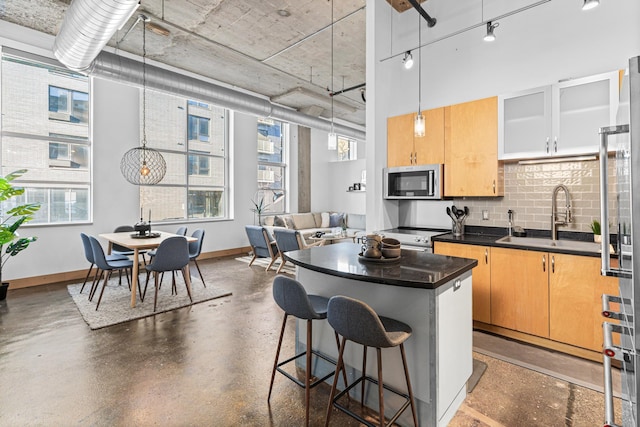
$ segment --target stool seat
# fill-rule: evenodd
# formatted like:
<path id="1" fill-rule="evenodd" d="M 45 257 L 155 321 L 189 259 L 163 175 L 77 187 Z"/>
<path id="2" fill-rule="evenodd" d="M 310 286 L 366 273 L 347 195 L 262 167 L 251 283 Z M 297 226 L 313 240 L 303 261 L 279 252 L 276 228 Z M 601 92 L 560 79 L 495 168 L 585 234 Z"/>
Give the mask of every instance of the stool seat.
<path id="1" fill-rule="evenodd" d="M 368 420 L 339 404 L 338 400 L 358 384 L 362 384 L 361 397 L 361 404 L 364 405 L 365 387 L 365 381 L 378 385 L 379 413 L 379 426 L 385 426 L 383 388 L 404 398 L 405 402 L 389 421 L 389 425 L 393 424 L 405 410 L 411 406 L 414 425 L 418 426 L 416 409 L 406 361 L 404 342 L 413 334 L 410 326 L 400 321 L 391 318 L 380 316 L 369 306 L 365 303 L 356 299 L 344 296 L 334 296 L 329 300 L 327 318 L 329 323 L 342 339 L 339 348 L 339 355 L 331 391 L 325 426 L 329 425 L 332 408 L 334 407 L 351 416 L 363 424 L 374 427 Z M 337 372 L 344 369 L 344 352 L 347 340 L 364 346 L 363 356 L 362 375 L 336 396 L 336 385 Z M 400 347 L 408 394 L 398 391 L 383 383 L 382 372 L 382 361 L 381 348 Z M 368 347 L 375 347 L 377 352 L 378 380 L 366 375 L 366 356 Z"/>
<path id="2" fill-rule="evenodd" d="M 269 402 L 272 391 L 276 372 L 279 372 L 297 384 L 305 389 L 306 419 L 306 425 L 309 426 L 309 411 L 310 389 L 323 382 L 333 375 L 337 375 L 338 370 L 329 372 L 322 376 L 314 375 L 315 381 L 311 381 L 312 354 L 334 365 L 336 362 L 325 355 L 312 349 L 312 320 L 327 319 L 329 299 L 318 295 L 308 295 L 300 282 L 284 276 L 276 276 L 273 283 L 273 296 L 275 301 L 284 312 L 284 317 L 272 372 L 268 398 Z M 279 363 L 279 357 L 287 319 L 289 315 L 307 321 L 306 350 Z M 294 361 L 303 356 L 306 356 L 305 375 L 305 380 L 303 383 L 280 367 Z M 342 369 L 345 385 L 347 384 L 346 371 Z M 338 337 L 336 333 L 336 345 L 339 346 Z"/>

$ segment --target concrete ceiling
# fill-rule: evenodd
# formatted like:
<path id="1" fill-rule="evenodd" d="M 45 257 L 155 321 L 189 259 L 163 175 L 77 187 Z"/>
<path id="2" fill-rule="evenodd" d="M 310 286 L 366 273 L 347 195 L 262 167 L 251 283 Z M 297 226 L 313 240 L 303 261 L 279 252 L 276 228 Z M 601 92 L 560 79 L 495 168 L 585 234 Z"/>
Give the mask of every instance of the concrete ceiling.
<path id="1" fill-rule="evenodd" d="M 365 0 L 340 0 L 333 3 L 333 44 L 332 39 L 332 1 L 326 0 L 142 0 L 140 8 L 123 28 L 109 42 L 110 46 L 138 55 L 142 55 L 142 27 L 139 23 L 122 39 L 141 12 L 150 17 L 152 25 L 158 25 L 170 31 L 166 36 L 153 31 L 147 31 L 147 57 L 151 59 L 269 97 L 272 101 L 298 110 L 311 115 L 331 118 L 331 100 L 328 89 L 338 91 L 365 83 Z M 71 0 L 3 0 L 2 19 L 52 35 L 57 34 Z M 365 125 L 365 102 L 359 88 L 334 96 L 334 117 L 356 124 Z M 333 49 L 333 86 L 331 81 Z"/>

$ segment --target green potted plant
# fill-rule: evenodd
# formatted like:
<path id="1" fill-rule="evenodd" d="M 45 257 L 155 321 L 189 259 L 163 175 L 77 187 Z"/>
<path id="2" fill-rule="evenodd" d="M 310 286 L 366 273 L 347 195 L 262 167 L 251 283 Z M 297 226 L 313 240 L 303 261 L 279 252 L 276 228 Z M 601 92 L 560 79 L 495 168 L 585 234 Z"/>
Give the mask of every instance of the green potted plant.
<path id="1" fill-rule="evenodd" d="M 599 243 L 601 242 L 601 225 L 599 221 L 595 219 L 591 222 L 590 227 L 591 229 L 594 234 L 594 242 Z"/>
<path id="2" fill-rule="evenodd" d="M 30 203 L 11 207 L 5 211 L 6 201 L 12 198 L 23 194 L 25 190 L 21 187 L 17 187 L 12 184 L 12 181 L 27 172 L 26 168 L 12 172 L 4 177 L 0 177 L 0 215 L 1 219 L 0 226 L 0 300 L 5 299 L 9 284 L 3 281 L 3 272 L 4 266 L 8 260 L 28 247 L 31 242 L 35 241 L 38 237 L 20 237 L 17 232 L 21 225 L 33 219 L 34 213 L 40 209 L 40 203 Z"/>

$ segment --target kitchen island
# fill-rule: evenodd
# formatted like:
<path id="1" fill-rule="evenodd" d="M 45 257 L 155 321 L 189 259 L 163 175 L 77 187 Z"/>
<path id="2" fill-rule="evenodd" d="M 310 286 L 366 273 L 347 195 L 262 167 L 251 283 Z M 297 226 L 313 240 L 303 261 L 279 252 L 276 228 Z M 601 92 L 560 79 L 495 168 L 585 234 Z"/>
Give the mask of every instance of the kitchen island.
<path id="1" fill-rule="evenodd" d="M 359 257 L 360 245 L 345 243 L 283 253 L 286 259 L 297 266 L 297 278 L 309 293 L 324 296 L 345 295 L 367 302 L 379 315 L 390 317 L 409 324 L 414 332 L 405 344 L 410 375 L 417 406 L 419 422 L 423 426 L 446 426 L 466 396 L 466 383 L 472 372 L 472 280 L 471 271 L 477 264 L 477 260 L 437 255 L 425 252 L 404 250 L 399 260 L 366 260 Z M 398 349 L 383 349 L 383 381 L 400 390 L 407 390 L 400 355 Z M 332 329 L 326 320 L 314 323 L 314 349 L 337 359 L 337 350 Z M 362 347 L 350 344 L 345 351 L 345 362 L 350 381 L 357 377 L 362 363 Z M 368 391 L 365 397 L 365 405 L 378 410 L 377 391 Z M 297 344 L 300 350 L 306 347 L 304 325 L 298 321 Z M 367 373 L 375 378 L 377 370 L 375 357 L 367 357 Z M 412 425 L 411 412 L 406 410 L 398 422 L 402 425 Z M 385 400 L 385 413 L 390 414 L 396 410 L 393 399 Z M 359 398 L 359 386 L 352 390 L 352 397 Z"/>

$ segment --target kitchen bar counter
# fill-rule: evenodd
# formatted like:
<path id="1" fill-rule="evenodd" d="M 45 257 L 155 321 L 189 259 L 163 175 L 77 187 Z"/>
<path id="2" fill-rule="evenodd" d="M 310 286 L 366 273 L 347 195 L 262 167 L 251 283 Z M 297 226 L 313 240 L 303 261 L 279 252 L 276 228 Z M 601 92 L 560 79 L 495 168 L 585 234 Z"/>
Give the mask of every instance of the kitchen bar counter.
<path id="1" fill-rule="evenodd" d="M 420 426 L 446 427 L 467 395 L 466 384 L 473 370 L 472 347 L 472 268 L 478 264 L 476 260 L 437 255 L 424 252 L 403 250 L 400 260 L 380 263 L 359 260 L 360 244 L 342 243 L 323 247 L 318 247 L 283 253 L 284 257 L 297 266 L 297 278 L 308 293 L 328 297 L 343 295 L 364 301 L 380 315 L 393 318 L 410 325 L 413 331 L 412 336 L 405 343 L 408 367 L 415 397 Z M 397 349 L 383 349 L 383 379 L 385 383 L 404 391 L 406 386 L 400 353 Z M 337 360 L 337 350 L 333 330 L 326 320 L 314 321 L 313 348 Z M 362 346 L 350 345 L 344 354 L 348 378 L 357 378 L 362 365 Z M 297 350 L 301 353 L 306 347 L 306 321 L 297 321 Z M 366 392 L 365 405 L 378 411 L 377 393 Z M 376 357 L 367 357 L 367 374 L 377 378 Z M 385 413 L 390 414 L 398 410 L 396 399 L 385 400 Z M 406 410 L 397 422 L 401 425 L 412 425 L 411 411 Z M 359 401 L 360 387 L 351 390 L 353 400 Z M 343 389 L 345 385 L 340 381 L 337 388 Z"/>
<path id="2" fill-rule="evenodd" d="M 320 247 L 311 250 L 302 250 L 283 253 L 286 260 L 304 268 L 338 277 L 396 286 L 408 287 L 424 289 L 435 289 L 447 283 L 476 266 L 478 261 L 469 259 L 443 256 L 420 251 L 402 250 L 402 254 L 399 260 L 391 261 L 369 260 L 360 259 L 359 254 L 361 245 L 357 244 L 342 243 Z"/>

